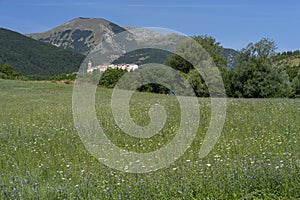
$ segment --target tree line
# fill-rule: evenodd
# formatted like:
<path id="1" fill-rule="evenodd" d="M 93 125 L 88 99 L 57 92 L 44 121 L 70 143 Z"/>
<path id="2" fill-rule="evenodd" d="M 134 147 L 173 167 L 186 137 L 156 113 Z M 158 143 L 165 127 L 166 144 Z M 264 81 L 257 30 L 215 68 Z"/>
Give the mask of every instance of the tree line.
<path id="1" fill-rule="evenodd" d="M 0 78 L 3 79 L 22 79 L 23 77 L 20 73 L 14 70 L 13 69 L 12 67 L 6 64 L 2 64 L 1 66 L 0 64 Z"/>
<path id="2" fill-rule="evenodd" d="M 237 58 L 237 65 L 236 69 L 226 69 L 226 60 L 221 53 L 222 47 L 220 43 L 210 36 L 194 36 L 193 39 L 203 47 L 210 56 L 219 70 L 223 81 L 227 96 L 237 98 L 278 98 L 287 97 L 291 98 L 300 96 L 300 64 L 292 62 L 300 58 L 300 51 L 276 53 L 277 48 L 275 42 L 266 37 L 255 43 L 251 43 L 239 51 Z M 206 97 L 210 96 L 208 88 L 203 78 L 193 66 L 193 65 L 175 53 L 167 59 L 164 64 L 169 66 L 178 71 L 186 78 L 192 87 L 196 95 L 200 97 Z M 167 80 L 159 81 L 167 83 L 163 85 L 155 84 L 147 84 L 137 89 L 141 91 L 160 93 L 170 93 L 171 88 L 168 88 L 172 81 L 178 81 L 178 77 L 170 76 L 166 75 L 165 72 L 160 72 L 158 67 L 156 73 L 161 73 L 161 77 Z M 118 80 L 127 71 L 117 70 L 107 70 L 102 76 L 99 85 L 111 88 L 115 86 Z M 147 77 L 135 77 L 138 79 L 147 79 Z M 130 84 L 130 79 L 127 83 Z"/>
<path id="3" fill-rule="evenodd" d="M 191 38 L 202 46 L 209 55 L 219 70 L 223 81 L 227 96 L 237 98 L 275 98 L 290 97 L 288 98 L 300 97 L 300 50 L 276 53 L 276 43 L 268 38 L 264 38 L 255 43 L 251 43 L 239 51 L 236 60 L 236 68 L 232 69 L 227 68 L 227 61 L 222 53 L 223 48 L 219 42 L 213 37 L 205 35 L 206 36 L 195 36 Z M 180 82 L 180 76 L 168 73 L 158 67 L 155 70 L 156 77 L 159 77 L 159 82 L 164 84 L 156 84 L 150 82 L 156 78 L 147 74 L 135 73 L 130 73 L 131 75 L 124 79 L 122 84 L 124 88 L 136 88 L 132 80 L 138 80 L 146 84 L 137 88 L 138 91 L 168 94 L 172 93 L 177 88 L 171 88 L 175 81 L 183 86 L 183 81 Z M 207 84 L 199 73 L 192 64 L 177 54 L 173 54 L 167 58 L 164 64 L 171 67 L 177 71 L 188 81 L 196 95 L 200 97 L 206 97 L 210 96 Z M 59 81 L 64 80 L 74 81 L 76 78 L 76 74 L 60 74 L 49 78 L 49 75 L 45 76 L 38 75 L 22 76 L 22 74 L 14 70 L 10 65 L 2 64 L 0 67 L 0 78 L 11 79 L 38 80 L 47 79 Z M 107 87 L 111 88 L 115 87 L 118 81 L 128 71 L 119 69 L 109 69 L 103 73 L 99 82 L 99 86 Z M 193 57 L 199 57 L 199 52 L 193 52 L 193 50 L 185 49 Z M 97 80 L 97 74 L 90 74 L 89 79 Z M 74 61 L 79 62 L 80 58 Z M 184 95 L 184 90 L 180 92 Z M 36 60 L 36 58 L 31 59 Z"/>

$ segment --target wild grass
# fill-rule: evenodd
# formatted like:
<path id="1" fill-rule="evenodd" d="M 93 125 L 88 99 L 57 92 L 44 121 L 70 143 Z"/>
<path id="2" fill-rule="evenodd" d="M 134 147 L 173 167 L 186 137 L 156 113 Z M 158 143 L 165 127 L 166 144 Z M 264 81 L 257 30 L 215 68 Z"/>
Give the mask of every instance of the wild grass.
<path id="1" fill-rule="evenodd" d="M 225 125 L 218 143 L 208 156 L 202 159 L 198 159 L 198 153 L 209 123 L 210 115 L 209 99 L 199 99 L 201 120 L 197 137 L 185 154 L 168 167 L 157 171 L 143 174 L 126 173 L 112 169 L 104 165 L 87 152 L 74 127 L 72 112 L 72 86 L 59 84 L 47 83 L 0 80 L 0 199 L 300 199 L 300 99 L 228 99 L 227 115 Z M 114 122 L 110 108 L 110 98 L 111 90 L 99 88 L 96 97 L 96 107 L 98 118 L 106 134 L 117 145 L 128 150 L 140 152 L 148 152 L 162 147 L 173 138 L 178 126 L 180 118 L 179 104 L 174 96 L 159 95 L 143 93 L 135 93 L 131 100 L 130 113 L 137 124 L 144 125 L 150 122 L 147 114 L 150 104 L 159 103 L 166 107 L 168 115 L 167 123 L 161 133 L 149 139 L 143 139 L 131 138 L 120 130 Z"/>

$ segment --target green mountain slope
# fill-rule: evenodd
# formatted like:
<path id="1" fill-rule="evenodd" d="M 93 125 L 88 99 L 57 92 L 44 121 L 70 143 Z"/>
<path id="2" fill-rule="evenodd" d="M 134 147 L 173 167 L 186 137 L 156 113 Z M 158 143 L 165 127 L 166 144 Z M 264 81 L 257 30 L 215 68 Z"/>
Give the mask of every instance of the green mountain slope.
<path id="1" fill-rule="evenodd" d="M 127 53 L 123 55 L 114 61 L 113 64 L 133 63 L 136 64 L 141 65 L 151 63 L 156 63 L 163 64 L 169 56 L 173 55 L 171 54 L 173 53 L 165 51 L 158 49 L 151 49 L 147 48 L 149 49 L 140 49 L 133 51 Z"/>
<path id="2" fill-rule="evenodd" d="M 300 65 L 300 51 L 298 50 L 294 51 L 291 51 L 279 53 L 273 57 L 273 59 L 276 65 L 279 66 L 296 66 Z"/>
<path id="3" fill-rule="evenodd" d="M 0 28 L 0 64 L 7 64 L 11 66 L 14 70 L 19 72 L 25 75 L 36 75 L 51 76 L 64 73 L 69 73 L 76 72 L 80 66 L 85 57 L 84 55 L 74 52 L 55 47 L 55 46 L 41 42 L 35 40 L 18 33 L 6 29 Z"/>

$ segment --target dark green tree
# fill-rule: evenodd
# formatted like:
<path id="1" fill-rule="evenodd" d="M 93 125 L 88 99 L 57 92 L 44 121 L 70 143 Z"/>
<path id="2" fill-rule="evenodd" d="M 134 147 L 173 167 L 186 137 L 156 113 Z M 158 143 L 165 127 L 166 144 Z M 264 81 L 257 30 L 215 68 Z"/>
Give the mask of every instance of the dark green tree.
<path id="1" fill-rule="evenodd" d="M 115 69 L 109 68 L 111 69 L 106 70 L 102 75 L 99 81 L 99 85 L 102 86 L 110 88 L 114 88 L 118 81 L 127 71 L 125 70 L 119 69 Z"/>
<path id="2" fill-rule="evenodd" d="M 226 61 L 225 57 L 221 54 L 221 52 L 223 48 L 221 45 L 221 43 L 216 41 L 216 39 L 210 36 L 206 35 L 202 36 L 194 36 L 193 39 L 199 43 L 206 51 L 213 60 L 216 66 L 225 66 L 227 61 Z"/>
<path id="3" fill-rule="evenodd" d="M 226 95 L 229 97 L 233 97 L 234 95 L 234 91 L 233 87 L 234 87 L 232 82 L 234 75 L 235 77 L 236 70 L 230 70 L 224 67 L 219 67 L 219 68 L 223 81 L 226 92 Z"/>
<path id="4" fill-rule="evenodd" d="M 192 68 L 193 70 L 193 65 L 189 62 L 180 56 L 176 54 L 173 54 L 175 55 L 169 57 L 166 61 L 165 64 L 169 66 L 170 66 L 176 70 L 178 70 L 182 72 L 187 74 L 188 73 L 189 73 Z"/>
<path id="5" fill-rule="evenodd" d="M 236 97 L 256 98 L 269 97 L 279 97 L 288 96 L 288 89 L 287 80 L 284 80 L 288 77 L 282 75 L 273 65 L 272 58 L 275 54 L 276 46 L 275 42 L 269 39 L 264 38 L 256 43 L 250 43 L 246 48 L 242 49 L 238 57 L 238 68 L 235 74 L 232 78 L 233 90 L 234 91 L 233 96 Z"/>
<path id="6" fill-rule="evenodd" d="M 197 63 L 201 63 L 199 66 L 203 68 L 210 66 L 210 64 L 208 66 L 204 66 L 203 63 L 207 62 L 207 63 L 211 63 L 212 59 L 215 65 L 221 68 L 226 65 L 226 60 L 221 53 L 222 47 L 219 42 L 218 42 L 212 37 L 206 35 L 204 36 L 195 36 L 191 38 L 202 47 L 201 51 L 198 47 L 194 47 L 195 43 L 191 42 L 191 40 L 184 40 L 178 43 L 177 49 L 179 53 L 172 56 L 168 58 L 165 64 L 170 66 L 175 69 L 185 74 L 193 88 L 197 96 L 203 96 L 205 97 L 209 95 L 208 87 L 203 78 L 190 62 L 181 57 L 181 53 L 184 57 Z M 209 77 L 212 84 L 214 82 L 213 77 Z M 212 73 L 209 74 L 212 75 Z"/>
<path id="7" fill-rule="evenodd" d="M 0 78 L 5 79 L 18 79 L 20 78 L 21 80 L 22 76 L 21 73 L 18 72 L 14 70 L 13 69 L 10 65 L 6 64 L 2 64 L 4 65 L 0 65 Z"/>
<path id="8" fill-rule="evenodd" d="M 196 96 L 203 97 L 208 97 L 209 95 L 209 93 L 207 85 L 206 85 L 204 80 L 197 70 L 196 71 L 195 69 L 190 71 L 188 79 L 189 82 L 193 88 L 194 92 L 195 92 Z"/>
<path id="9" fill-rule="evenodd" d="M 189 56 L 200 57 L 201 59 L 201 56 L 205 59 L 209 56 L 212 58 L 216 66 L 222 66 L 226 64 L 226 60 L 222 54 L 221 53 L 222 47 L 220 43 L 216 41 L 213 37 L 205 35 L 206 36 L 195 36 L 191 38 L 196 41 L 206 52 L 202 52 L 203 55 L 197 55 L 193 55 L 193 50 L 191 46 L 191 51 L 189 52 Z M 171 56 L 166 60 L 165 64 L 175 69 L 185 73 L 187 74 L 188 73 L 193 69 L 193 65 L 179 55 L 175 54 L 175 55 Z M 185 46 L 185 52 L 190 47 L 186 46 Z M 179 43 L 179 45 L 183 46 L 186 44 Z"/>
<path id="10" fill-rule="evenodd" d="M 295 77 L 294 78 L 292 82 L 292 86 L 295 98 L 296 97 L 300 97 L 300 68 L 299 68 L 297 76 Z"/>

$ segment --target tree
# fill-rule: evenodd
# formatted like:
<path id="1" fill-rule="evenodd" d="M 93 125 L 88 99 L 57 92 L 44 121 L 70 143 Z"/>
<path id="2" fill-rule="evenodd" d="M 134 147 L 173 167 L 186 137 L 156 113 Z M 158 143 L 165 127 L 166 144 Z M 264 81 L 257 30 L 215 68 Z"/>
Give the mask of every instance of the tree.
<path id="1" fill-rule="evenodd" d="M 206 35 L 202 36 L 194 36 L 193 39 L 199 43 L 207 52 L 210 55 L 214 62 L 216 66 L 222 66 L 226 65 L 226 61 L 227 62 L 225 58 L 221 53 L 221 52 L 223 48 L 220 43 L 221 42 L 217 42 L 216 39 L 210 36 Z"/>
<path id="2" fill-rule="evenodd" d="M 300 67 L 297 75 L 293 80 L 292 83 L 292 87 L 294 91 L 294 96 L 296 97 L 300 97 Z"/>
<path id="3" fill-rule="evenodd" d="M 22 78 L 22 77 L 21 73 L 18 72 L 13 70 L 13 69 L 10 65 L 6 64 L 2 64 L 4 65 L 0 65 L 0 78 L 7 79 L 15 79 Z"/>
<path id="4" fill-rule="evenodd" d="M 204 36 L 196 36 L 192 37 L 193 41 L 190 39 L 183 40 L 179 42 L 177 46 L 177 51 L 180 53 L 172 56 L 168 58 L 165 64 L 170 66 L 175 69 L 185 74 L 193 88 L 197 96 L 203 96 L 207 97 L 209 94 L 207 84 L 211 84 L 211 87 L 215 85 L 214 77 L 208 77 L 211 83 L 206 83 L 199 73 L 192 64 L 179 55 L 185 55 L 185 58 L 188 58 L 196 63 L 203 63 L 198 66 L 204 67 L 203 68 L 207 67 L 211 67 L 213 61 L 216 66 L 221 67 L 226 65 L 226 60 L 221 53 L 222 47 L 219 42 L 218 42 L 212 37 L 206 35 Z M 202 48 L 194 47 L 195 43 L 194 41 L 199 44 Z M 208 66 L 201 65 L 206 62 L 206 64 L 209 63 Z M 214 70 L 212 69 L 211 69 L 205 71 L 211 72 Z M 209 76 L 217 74 L 209 73 Z M 213 91 L 218 91 L 214 87 Z"/>
<path id="5" fill-rule="evenodd" d="M 106 70 L 102 75 L 99 81 L 99 85 L 110 88 L 114 88 L 118 81 L 127 71 L 125 70 L 119 69 L 115 69 L 109 68 L 111 69 Z"/>
<path id="6" fill-rule="evenodd" d="M 270 97 L 279 97 L 288 96 L 288 76 L 285 76 L 278 71 L 272 64 L 272 56 L 275 55 L 276 45 L 274 41 L 264 38 L 256 43 L 250 43 L 246 48 L 242 49 L 238 57 L 238 67 L 237 71 L 233 77 L 232 81 L 234 93 L 235 97 L 259 98 Z"/>
<path id="7" fill-rule="evenodd" d="M 188 73 L 189 73 L 192 68 L 193 70 L 193 65 L 189 62 L 180 56 L 176 54 L 173 54 L 175 55 L 171 56 L 166 60 L 165 65 L 166 65 L 170 66 L 176 70 L 178 70 L 182 72 L 187 74 Z"/>
<path id="8" fill-rule="evenodd" d="M 276 54 L 276 51 L 277 47 L 274 41 L 267 38 L 264 38 L 259 41 L 253 44 L 254 43 L 249 43 L 246 48 L 243 48 L 240 53 L 238 58 L 240 62 L 241 61 L 247 61 L 252 58 L 261 59 L 266 61 Z"/>
<path id="9" fill-rule="evenodd" d="M 191 38 L 198 43 L 206 52 L 204 53 L 203 51 L 204 57 L 210 56 L 213 60 L 216 66 L 221 66 L 226 65 L 226 60 L 222 54 L 221 53 L 222 47 L 219 42 L 216 41 L 213 37 L 205 35 L 206 36 L 195 36 Z M 188 73 L 193 69 L 193 65 L 179 55 L 175 54 L 175 55 L 171 56 L 166 60 L 165 64 L 175 69 L 185 73 L 187 74 Z M 188 49 L 187 45 L 183 42 L 178 44 L 179 48 L 181 48 L 181 46 L 184 46 L 185 50 L 189 50 Z M 189 52 L 190 55 L 194 54 L 191 48 L 191 52 Z M 194 57 L 201 57 L 201 55 L 194 55 Z"/>
<path id="10" fill-rule="evenodd" d="M 208 97 L 209 95 L 209 93 L 207 85 L 206 85 L 204 80 L 199 73 L 199 72 L 194 69 L 189 74 L 188 80 L 192 87 L 196 95 L 196 96 L 203 97 Z"/>
<path id="11" fill-rule="evenodd" d="M 229 70 L 228 68 L 224 67 L 219 67 L 219 72 L 220 70 L 223 81 L 226 93 L 227 96 L 229 97 L 233 97 L 234 95 L 233 85 L 232 80 L 233 80 L 233 76 L 235 76 L 236 70 Z"/>

